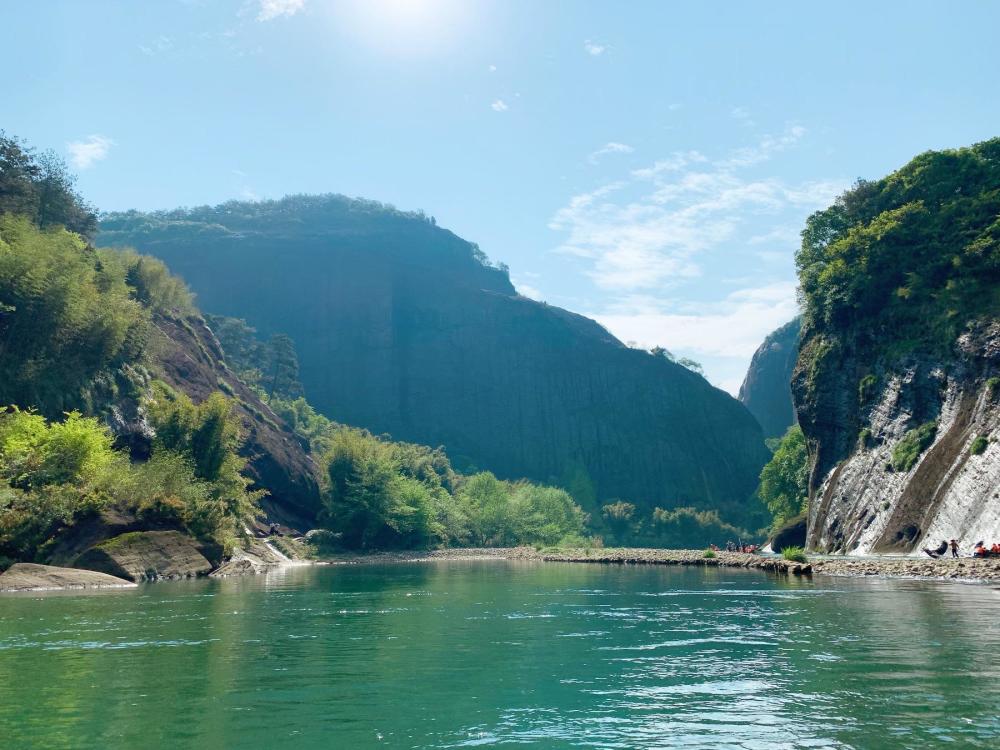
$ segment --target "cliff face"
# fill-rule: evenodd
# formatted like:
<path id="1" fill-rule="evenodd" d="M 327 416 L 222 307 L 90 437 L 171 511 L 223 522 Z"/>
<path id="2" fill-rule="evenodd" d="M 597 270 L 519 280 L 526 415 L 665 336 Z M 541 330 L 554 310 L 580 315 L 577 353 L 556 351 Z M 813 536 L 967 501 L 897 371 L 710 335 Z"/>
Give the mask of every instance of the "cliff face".
<path id="1" fill-rule="evenodd" d="M 914 357 L 874 372 L 876 380 L 858 405 L 857 383 L 869 369 L 856 353 L 833 353 L 824 375 L 810 392 L 805 386 L 804 372 L 797 372 L 796 389 L 800 423 L 807 434 L 815 455 L 807 543 L 812 550 L 857 554 L 913 551 L 956 537 L 966 553 L 976 541 L 1000 539 L 1000 444 L 988 438 L 1000 429 L 1000 390 L 991 379 L 1000 375 L 1000 322 L 977 328 L 959 338 L 954 359 Z M 894 466 L 894 452 L 914 429 L 936 421 L 933 439 L 910 469 Z M 988 442 L 973 445 L 980 436 Z"/>
<path id="2" fill-rule="evenodd" d="M 489 469 L 504 477 L 525 477 L 572 486 L 586 505 L 620 496 L 643 506 L 716 508 L 732 519 L 742 521 L 766 454 L 759 427 L 741 404 L 680 365 L 625 347 L 592 320 L 516 295 L 504 271 L 484 264 L 477 248 L 423 219 L 340 198 L 326 197 L 261 204 L 228 204 L 219 208 L 159 215 L 126 214 L 110 217 L 98 242 L 131 245 L 165 260 L 197 292 L 202 308 L 246 319 L 262 333 L 288 332 L 298 347 L 302 381 L 311 403 L 331 418 L 403 440 L 445 446 L 458 467 Z"/>
<path id="3" fill-rule="evenodd" d="M 798 342 L 802 318 L 797 318 L 768 335 L 754 354 L 746 376 L 741 386 L 738 398 L 761 424 L 766 438 L 782 436 L 795 421 L 790 382 L 798 354 Z"/>
<path id="4" fill-rule="evenodd" d="M 829 207 L 808 219 L 797 261 L 805 312 L 792 388 L 799 423 L 807 439 L 811 458 L 808 546 L 819 551 L 852 553 L 913 552 L 955 537 L 967 553 L 976 541 L 1000 541 L 1000 448 L 995 441 L 1000 420 L 1000 138 L 966 148 L 922 154 L 896 172 L 878 181 L 861 181 Z"/>
<path id="5" fill-rule="evenodd" d="M 154 375 L 199 403 L 217 390 L 235 399 L 246 439 L 241 453 L 249 460 L 247 475 L 254 479 L 256 488 L 266 488 L 269 494 L 260 503 L 270 519 L 305 529 L 313 522 L 321 506 L 314 464 L 300 441 L 266 405 L 225 366 L 221 346 L 200 316 L 177 317 L 157 316 L 153 319 L 158 334 L 152 347 Z M 143 427 L 134 417 L 120 419 L 119 424 L 111 423 L 119 434 Z"/>

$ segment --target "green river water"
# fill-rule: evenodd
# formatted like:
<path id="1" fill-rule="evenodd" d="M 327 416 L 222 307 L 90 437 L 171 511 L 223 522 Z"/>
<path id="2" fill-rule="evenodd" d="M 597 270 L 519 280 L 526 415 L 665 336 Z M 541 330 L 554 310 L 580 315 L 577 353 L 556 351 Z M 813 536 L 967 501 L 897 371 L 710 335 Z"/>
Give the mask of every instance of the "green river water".
<path id="1" fill-rule="evenodd" d="M 290 568 L 259 577 L 152 584 L 128 591 L 7 595 L 0 598 L 0 748 L 445 748 L 490 746 L 628 748 L 857 748 L 1000 747 L 1000 592 L 985 586 L 839 578 L 785 579 L 743 570 L 481 561 Z"/>

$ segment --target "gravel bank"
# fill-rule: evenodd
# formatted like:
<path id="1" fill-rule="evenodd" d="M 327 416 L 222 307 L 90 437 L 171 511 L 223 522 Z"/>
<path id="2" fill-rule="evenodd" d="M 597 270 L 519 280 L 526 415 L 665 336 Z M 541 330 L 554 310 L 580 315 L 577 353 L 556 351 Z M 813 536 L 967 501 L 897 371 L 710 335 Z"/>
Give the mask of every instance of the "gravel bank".
<path id="1" fill-rule="evenodd" d="M 806 563 L 794 563 L 778 557 L 719 551 L 714 558 L 703 558 L 704 550 L 685 550 L 630 548 L 571 549 L 555 551 L 538 551 L 530 547 L 512 548 L 452 549 L 419 552 L 398 552 L 361 555 L 342 555 L 326 558 L 321 562 L 336 564 L 355 564 L 401 562 L 423 562 L 441 560 L 472 560 L 495 559 L 626 564 L 691 565 L 756 569 L 782 574 L 801 575 L 868 576 L 966 581 L 971 582 L 1000 583 L 1000 559 L 938 559 L 909 557 L 857 558 L 815 558 Z"/>

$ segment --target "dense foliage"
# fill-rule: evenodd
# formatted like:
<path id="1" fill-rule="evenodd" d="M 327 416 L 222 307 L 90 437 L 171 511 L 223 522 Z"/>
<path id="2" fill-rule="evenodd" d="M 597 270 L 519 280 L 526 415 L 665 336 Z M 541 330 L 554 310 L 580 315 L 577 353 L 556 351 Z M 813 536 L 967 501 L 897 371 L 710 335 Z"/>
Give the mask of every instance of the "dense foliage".
<path id="1" fill-rule="evenodd" d="M 933 443 L 937 430 L 937 421 L 930 421 L 907 432 L 894 448 L 892 454 L 892 466 L 895 471 L 904 472 L 909 471 L 917 462 L 921 454 Z"/>
<path id="2" fill-rule="evenodd" d="M 829 208 L 811 215 L 807 223 L 797 261 L 807 326 L 816 330 L 837 331 L 859 328 L 877 339 L 890 338 L 906 348 L 949 346 L 969 319 L 1000 314 L 1000 137 L 963 149 L 924 153 L 893 174 L 876 181 L 860 181 Z"/>
<path id="3" fill-rule="evenodd" d="M 127 452 L 115 449 L 112 432 L 98 420 L 70 411 L 62 421 L 49 421 L 39 414 L 11 407 L 0 410 L 0 556 L 18 560 L 44 560 L 47 549 L 58 539 L 60 532 L 87 516 L 108 507 L 133 514 L 147 524 L 185 529 L 199 538 L 231 547 L 246 522 L 257 512 L 256 502 L 261 493 L 247 491 L 248 481 L 239 474 L 245 463 L 235 454 L 241 444 L 230 403 L 217 394 L 198 406 L 164 388 L 150 404 L 153 422 L 160 432 L 149 460 L 133 464 Z"/>
<path id="4" fill-rule="evenodd" d="M 139 364 L 150 337 L 150 320 L 154 312 L 190 308 L 192 300 L 183 283 L 169 274 L 162 262 L 128 251 L 94 250 L 83 238 L 62 228 L 39 229 L 26 217 L 0 215 L 0 402 L 35 408 L 51 418 L 75 408 L 94 411 L 98 397 L 109 399 L 129 383 L 127 368 Z"/>
<path id="5" fill-rule="evenodd" d="M 101 218 L 101 243 L 111 245 L 141 244 L 144 237 L 156 236 L 157 241 L 188 242 L 196 236 L 202 243 L 265 231 L 271 234 L 298 233 L 307 225 L 311 233 L 335 236 L 342 242 L 363 236 L 385 238 L 406 235 L 409 255 L 430 253 L 449 264 L 473 263 L 493 270 L 507 284 L 508 268 L 504 263 L 492 263 L 476 244 L 465 241 L 438 227 L 434 218 L 421 211 L 402 211 L 389 204 L 335 194 L 317 195 L 290 195 L 277 200 L 231 201 L 215 206 L 204 206 L 146 213 L 134 210 L 104 214 Z"/>
<path id="6" fill-rule="evenodd" d="M 778 526 L 787 520 L 796 516 L 805 509 L 808 497 L 808 478 L 809 466 L 807 445 L 804 434 L 797 424 L 788 429 L 778 446 L 771 460 L 762 470 L 760 486 L 758 492 L 760 498 L 774 517 L 774 525 Z"/>
<path id="7" fill-rule="evenodd" d="M 93 209 L 83 201 L 75 189 L 75 178 L 68 171 L 63 161 L 51 151 L 39 154 L 18 139 L 0 131 L 0 214 L 23 215 L 42 229 L 59 226 L 87 237 L 93 236 L 97 228 L 97 218 Z"/>
<path id="8" fill-rule="evenodd" d="M 750 541 L 758 538 L 760 534 L 726 523 L 715 510 L 701 511 L 691 507 L 681 507 L 670 510 L 655 507 L 649 516 L 644 516 L 634 504 L 618 500 L 602 506 L 601 511 L 605 541 L 620 545 L 633 546 L 694 549 L 705 547 L 711 544 L 723 544 L 730 541 Z"/>
<path id="9" fill-rule="evenodd" d="M 509 546 L 521 544 L 545 545 L 584 543 L 586 516 L 565 490 L 524 482 L 503 481 L 486 471 L 468 477 L 454 471 L 445 451 L 375 436 L 364 430 L 340 425 L 315 412 L 303 397 L 290 402 L 272 398 L 269 405 L 300 435 L 308 441 L 325 472 L 323 525 L 339 535 L 339 543 L 348 549 L 405 548 L 443 546 Z"/>

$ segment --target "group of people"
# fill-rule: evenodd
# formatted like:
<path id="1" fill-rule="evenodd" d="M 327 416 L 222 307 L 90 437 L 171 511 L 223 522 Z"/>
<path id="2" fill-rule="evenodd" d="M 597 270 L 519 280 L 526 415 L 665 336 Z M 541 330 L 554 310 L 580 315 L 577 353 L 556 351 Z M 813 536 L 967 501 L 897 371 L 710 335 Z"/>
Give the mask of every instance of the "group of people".
<path id="1" fill-rule="evenodd" d="M 729 552 L 756 553 L 761 546 L 757 544 L 744 544 L 740 542 L 727 541 L 725 547 L 725 551 Z M 722 551 L 721 548 L 714 544 L 710 544 L 710 548 L 714 551 Z"/>
<path id="2" fill-rule="evenodd" d="M 959 542 L 955 539 L 949 540 L 942 540 L 939 546 L 934 549 L 923 548 L 923 551 L 931 557 L 936 559 L 938 558 L 945 557 L 950 548 L 952 558 L 956 558 L 960 557 L 959 550 Z M 972 556 L 977 558 L 1000 557 L 1000 543 L 995 543 L 990 547 L 987 548 L 984 541 L 980 541 L 974 546 Z"/>

